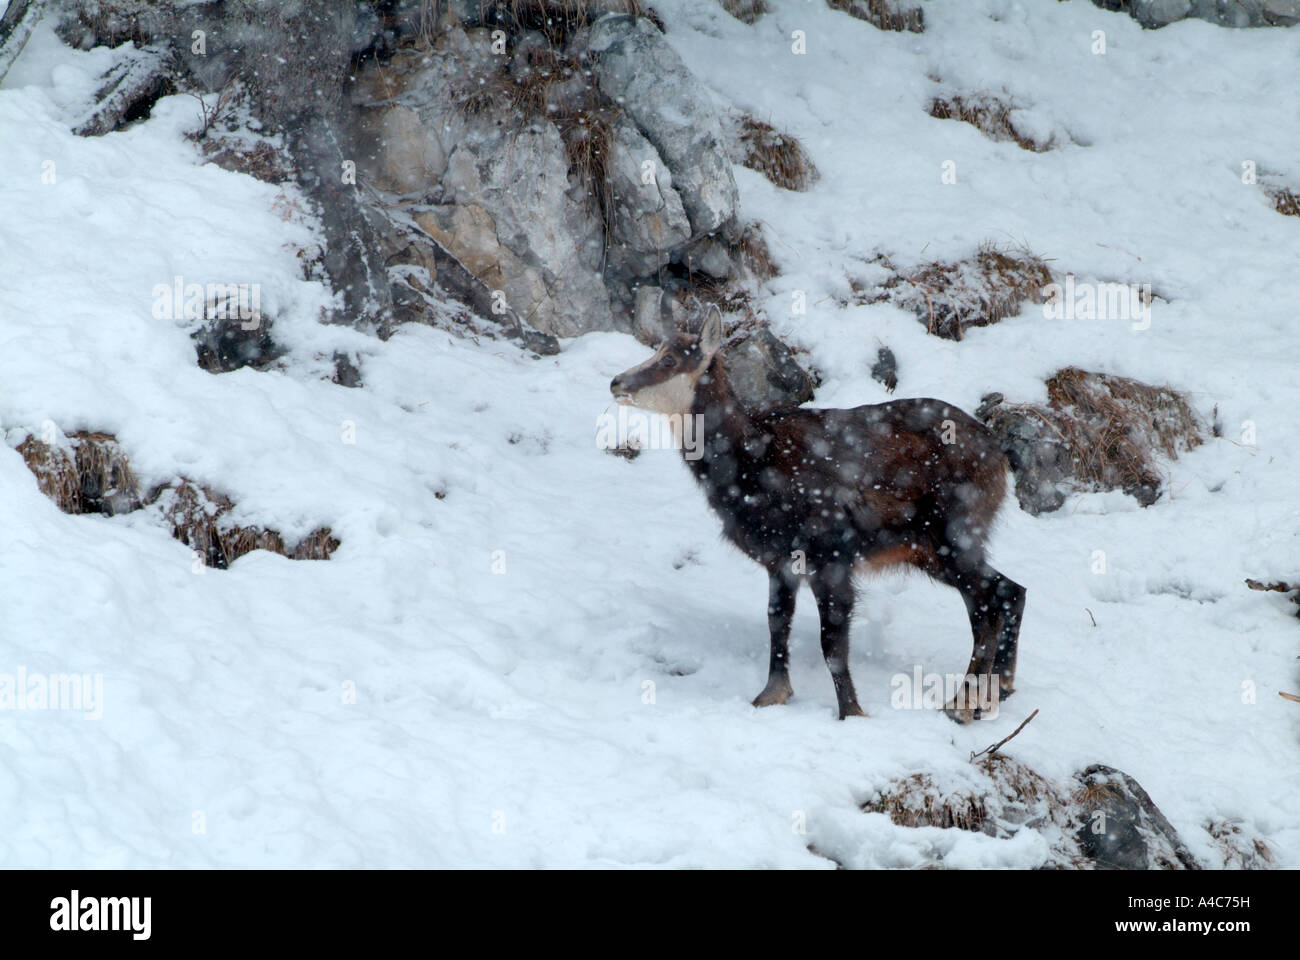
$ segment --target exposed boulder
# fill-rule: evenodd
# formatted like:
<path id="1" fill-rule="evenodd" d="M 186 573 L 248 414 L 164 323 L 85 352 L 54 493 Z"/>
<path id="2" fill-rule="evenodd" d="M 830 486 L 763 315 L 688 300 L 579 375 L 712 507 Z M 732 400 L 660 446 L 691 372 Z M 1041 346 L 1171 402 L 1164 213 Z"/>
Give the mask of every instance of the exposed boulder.
<path id="1" fill-rule="evenodd" d="M 813 399 L 817 382 L 797 361 L 792 350 L 765 326 L 759 326 L 731 339 L 726 348 L 725 361 L 728 375 L 739 399 L 747 408 L 760 409 L 784 405 L 798 405 Z"/>
<path id="2" fill-rule="evenodd" d="M 633 276 L 652 275 L 666 265 L 675 253 L 681 250 L 691 238 L 691 227 L 679 195 L 673 186 L 672 174 L 655 148 L 629 120 L 621 118 L 614 124 L 610 160 L 607 173 L 613 208 L 609 242 L 610 260 Z"/>
<path id="3" fill-rule="evenodd" d="M 609 13 L 595 22 L 590 29 L 588 46 L 594 60 L 594 73 L 599 89 L 622 108 L 666 163 L 696 238 L 714 232 L 735 218 L 738 204 L 737 188 L 726 153 L 721 124 L 706 91 L 650 20 Z"/>
<path id="4" fill-rule="evenodd" d="M 1084 821 L 1075 834 L 1081 853 L 1099 869 L 1127 869 L 1131 870 L 1172 869 L 1197 870 L 1201 867 L 1172 826 L 1147 793 L 1132 777 L 1106 765 L 1094 764 L 1075 776 L 1081 786 L 1074 798 Z"/>

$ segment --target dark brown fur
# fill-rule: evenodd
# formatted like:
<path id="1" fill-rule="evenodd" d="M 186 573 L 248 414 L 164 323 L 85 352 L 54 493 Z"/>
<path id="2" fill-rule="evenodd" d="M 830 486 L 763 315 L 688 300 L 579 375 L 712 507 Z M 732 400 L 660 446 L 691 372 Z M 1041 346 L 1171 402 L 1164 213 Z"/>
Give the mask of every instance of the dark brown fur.
<path id="1" fill-rule="evenodd" d="M 638 393 L 679 375 L 695 378 L 691 413 L 698 427 L 702 455 L 687 462 L 723 523 L 724 536 L 769 571 L 771 654 L 768 684 L 754 704 L 783 703 L 791 695 L 786 649 L 798 584 L 807 579 L 818 604 L 823 652 L 835 683 L 841 717 L 861 713 L 848 670 L 849 627 L 854 601 L 853 572 L 907 563 L 962 592 L 975 642 L 967 677 L 997 673 L 1002 699 L 1012 693 L 1018 632 L 1026 591 L 987 564 L 983 545 L 1005 493 L 1006 460 L 993 434 L 965 412 L 935 399 L 909 399 L 848 409 L 779 408 L 760 412 L 745 411 L 731 389 L 721 355 L 701 343 L 710 337 L 708 328 L 702 337 L 681 333 L 650 362 L 615 378 L 611 390 L 634 403 Z M 953 702 L 947 712 L 957 720 L 979 717 L 979 707 Z"/>

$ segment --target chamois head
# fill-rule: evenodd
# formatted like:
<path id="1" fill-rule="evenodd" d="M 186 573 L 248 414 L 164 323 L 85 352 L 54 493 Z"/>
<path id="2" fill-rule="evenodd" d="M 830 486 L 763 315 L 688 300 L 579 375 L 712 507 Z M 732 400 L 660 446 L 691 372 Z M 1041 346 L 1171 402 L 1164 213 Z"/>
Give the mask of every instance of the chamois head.
<path id="1" fill-rule="evenodd" d="M 713 306 L 702 323 L 697 325 L 698 333 L 690 332 L 689 327 L 669 337 L 650 359 L 619 374 L 611 380 L 610 389 L 617 402 L 662 414 L 684 416 L 690 412 L 694 400 L 696 385 L 720 347 L 722 340 L 722 326 L 720 312 Z"/>

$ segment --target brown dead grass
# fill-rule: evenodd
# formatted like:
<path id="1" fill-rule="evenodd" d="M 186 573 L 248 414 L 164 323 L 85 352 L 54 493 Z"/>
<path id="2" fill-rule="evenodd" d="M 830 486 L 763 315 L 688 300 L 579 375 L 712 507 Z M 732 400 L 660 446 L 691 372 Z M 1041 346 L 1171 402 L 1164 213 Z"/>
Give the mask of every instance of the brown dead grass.
<path id="1" fill-rule="evenodd" d="M 729 244 L 733 262 L 737 264 L 739 271 L 754 282 L 761 283 L 777 275 L 778 270 L 771 256 L 771 252 L 757 223 L 750 223 L 741 229 L 735 238 Z"/>
<path id="2" fill-rule="evenodd" d="M 265 141 L 258 142 L 250 147 L 235 145 L 218 138 L 209 138 L 204 141 L 201 150 L 207 161 L 227 170 L 246 174 L 267 183 L 278 184 L 293 178 L 295 171 L 287 156 Z"/>
<path id="3" fill-rule="evenodd" d="M 740 145 L 743 165 L 761 174 L 776 186 L 789 190 L 803 192 L 818 179 L 819 174 L 812 160 L 796 137 L 781 132 L 769 124 L 746 115 L 740 119 L 736 135 Z"/>
<path id="4" fill-rule="evenodd" d="M 228 498 L 206 487 L 182 479 L 156 490 L 151 500 L 170 526 L 173 537 L 197 552 L 207 566 L 224 570 L 241 556 L 258 549 L 267 550 L 294 559 L 327 559 L 340 542 L 327 528 L 320 528 L 301 540 L 292 550 L 287 550 L 283 539 L 278 532 L 257 527 L 242 527 L 225 521 L 235 504 Z"/>
<path id="5" fill-rule="evenodd" d="M 942 792 L 926 774 L 915 774 L 897 782 L 875 799 L 861 806 L 864 811 L 885 813 L 896 826 L 955 828 L 994 835 L 999 834 L 998 819 L 1005 817 L 1018 824 L 1034 818 L 1048 818 L 1062 824 L 1067 822 L 1065 798 L 1059 788 L 1016 760 L 1002 755 L 990 755 L 976 764 L 991 779 L 991 790 L 978 794 L 963 791 Z"/>
<path id="6" fill-rule="evenodd" d="M 973 259 L 959 262 L 932 262 L 905 273 L 897 273 L 875 291 L 865 291 L 855 286 L 859 301 L 869 303 L 886 299 L 905 309 L 911 309 L 933 335 L 960 341 L 968 327 L 991 325 L 1020 312 L 1024 303 L 1042 303 L 1045 299 L 1042 289 L 1052 282 L 1052 274 L 1045 260 L 1025 249 L 1004 251 L 986 243 Z M 891 266 L 886 258 L 879 258 L 886 267 Z"/>
<path id="7" fill-rule="evenodd" d="M 1046 381 L 1053 422 L 1065 438 L 1073 461 L 1075 475 L 1086 483 L 1105 488 L 1117 488 L 1140 495 L 1148 491 L 1153 499 L 1162 484 L 1162 472 L 1156 457 L 1159 453 L 1173 461 L 1180 451 L 1192 449 L 1204 441 L 1201 424 L 1182 395 L 1170 388 L 1153 386 L 1131 379 L 1068 367 L 1059 371 Z"/>
<path id="8" fill-rule="evenodd" d="M 719 0 L 720 4 L 726 12 L 736 19 L 747 24 L 754 24 L 761 16 L 769 11 L 768 3 L 764 0 Z"/>
<path id="9" fill-rule="evenodd" d="M 1205 827 L 1224 855 L 1224 869 L 1264 870 L 1271 869 L 1276 865 L 1275 856 L 1268 844 L 1258 838 L 1248 838 L 1242 832 L 1238 823 L 1229 820 L 1207 821 Z"/>
<path id="10" fill-rule="evenodd" d="M 1274 186 L 1265 188 L 1268 195 L 1276 211 L 1287 216 L 1300 216 L 1300 195 L 1288 188 Z"/>
<path id="11" fill-rule="evenodd" d="M 746 327 L 759 323 L 762 319 L 754 305 L 753 292 L 756 287 L 777 275 L 778 271 L 758 223 L 749 223 L 729 238 L 724 238 L 733 267 L 733 274 L 729 279 L 723 280 L 700 273 L 688 274 L 679 296 L 703 310 L 710 305 L 716 305 L 724 316 L 738 315 L 741 326 Z"/>
<path id="12" fill-rule="evenodd" d="M 615 199 L 609 174 L 613 137 L 613 111 L 603 108 L 596 108 L 584 113 L 563 118 L 559 125 L 569 163 L 569 172 L 583 184 L 590 209 L 604 225 L 604 234 L 607 243 L 614 212 Z"/>
<path id="13" fill-rule="evenodd" d="M 884 31 L 905 31 L 915 33 L 922 33 L 924 29 L 924 13 L 920 7 L 908 8 L 900 7 L 895 0 L 826 0 L 828 7 L 848 14 L 857 19 L 865 21 Z"/>
<path id="14" fill-rule="evenodd" d="M 68 435 L 69 447 L 54 446 L 29 435 L 17 448 L 41 489 L 64 513 L 117 515 L 146 507 L 156 509 L 169 524 L 173 536 L 199 553 L 207 565 L 224 569 L 237 558 L 255 549 L 266 549 L 294 559 L 326 559 L 341 544 L 328 528 L 318 528 L 288 551 L 279 532 L 252 527 L 240 527 L 223 521 L 235 505 L 229 498 L 183 478 L 157 488 L 145 497 L 122 449 L 112 434 L 83 431 Z"/>
<path id="15" fill-rule="evenodd" d="M 597 4 L 584 0 L 480 0 L 479 5 L 485 23 L 493 23 L 517 30 L 534 30 L 542 32 L 554 43 L 565 43 L 572 34 L 607 12 L 623 13 L 648 18 L 661 32 L 664 28 L 662 19 L 652 7 L 637 0 L 611 0 Z"/>
<path id="16" fill-rule="evenodd" d="M 81 431 L 68 435 L 71 450 L 46 444 L 34 436 L 29 436 L 17 449 L 37 479 L 38 487 L 66 513 L 115 515 L 136 509 L 141 503 L 139 485 L 120 446 L 113 435 L 97 432 Z"/>
<path id="17" fill-rule="evenodd" d="M 1010 114 L 1012 106 L 1004 100 L 988 94 L 969 95 L 957 95 L 947 99 L 937 98 L 932 100 L 929 112 L 933 118 L 958 120 L 971 124 L 995 141 L 1012 141 L 1025 150 L 1033 152 L 1043 152 L 1052 148 L 1055 144 L 1054 138 L 1039 143 L 1020 131 L 1013 122 Z"/>

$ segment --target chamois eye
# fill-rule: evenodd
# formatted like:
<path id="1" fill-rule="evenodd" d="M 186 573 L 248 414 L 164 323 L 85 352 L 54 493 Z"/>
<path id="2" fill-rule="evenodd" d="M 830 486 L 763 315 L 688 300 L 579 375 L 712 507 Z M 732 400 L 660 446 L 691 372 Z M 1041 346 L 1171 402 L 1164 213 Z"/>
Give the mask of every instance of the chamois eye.
<path id="1" fill-rule="evenodd" d="M 667 368 L 672 368 L 678 366 L 678 360 L 676 356 L 669 354 L 664 357 L 661 361 L 661 365 Z"/>

